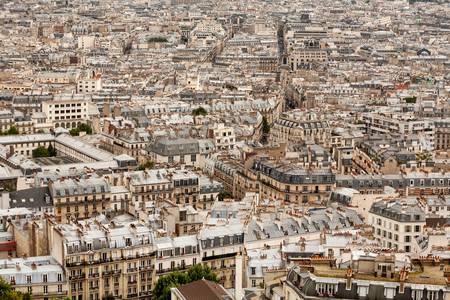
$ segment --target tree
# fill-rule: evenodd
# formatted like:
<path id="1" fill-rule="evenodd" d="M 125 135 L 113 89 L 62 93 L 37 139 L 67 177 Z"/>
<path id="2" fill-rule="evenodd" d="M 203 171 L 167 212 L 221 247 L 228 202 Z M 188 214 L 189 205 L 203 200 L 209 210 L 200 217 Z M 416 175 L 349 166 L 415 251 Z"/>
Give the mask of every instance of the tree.
<path id="1" fill-rule="evenodd" d="M 219 192 L 218 196 L 218 200 L 221 201 L 222 201 L 227 198 L 231 198 L 232 196 L 232 194 L 228 191 L 224 190 L 220 192 Z"/>
<path id="2" fill-rule="evenodd" d="M 13 290 L 10 284 L 5 281 L 0 277 L 0 299 L 5 300 L 31 300 L 31 296 L 28 293 L 24 294 L 20 292 L 17 292 Z"/>
<path id="3" fill-rule="evenodd" d="M 111 294 L 108 293 L 108 294 L 103 297 L 102 299 L 105 300 L 115 300 L 115 297 Z"/>
<path id="4" fill-rule="evenodd" d="M 147 42 L 150 43 L 166 43 L 168 42 L 167 38 L 163 37 L 149 37 L 151 38 L 147 38 Z"/>
<path id="5" fill-rule="evenodd" d="M 171 295 L 169 290 L 173 287 L 177 287 L 190 282 L 188 277 L 186 273 L 179 272 L 178 270 L 167 275 L 160 277 L 157 282 L 153 291 L 153 294 L 156 300 L 170 300 Z"/>
<path id="6" fill-rule="evenodd" d="M 267 143 L 267 138 L 271 128 L 269 123 L 266 117 L 264 116 L 263 115 L 262 122 L 262 131 L 261 142 L 265 143 L 266 141 Z"/>
<path id="7" fill-rule="evenodd" d="M 404 98 L 405 102 L 409 104 L 413 104 L 416 103 L 417 99 L 416 96 L 410 96 L 412 97 L 408 97 Z"/>
<path id="8" fill-rule="evenodd" d="M 79 124 L 76 128 L 71 128 L 73 129 L 69 130 L 70 135 L 75 136 L 77 136 L 81 133 L 79 132 L 86 132 L 86 134 L 92 134 L 92 129 L 90 125 L 82 123 L 83 124 Z"/>
<path id="9" fill-rule="evenodd" d="M 51 157 L 57 156 L 57 152 L 55 148 L 50 144 L 48 148 L 47 147 L 48 155 Z"/>
<path id="10" fill-rule="evenodd" d="M 264 116 L 263 115 L 262 124 L 262 128 L 263 134 L 269 134 L 271 127 L 266 117 Z"/>
<path id="11" fill-rule="evenodd" d="M 40 146 L 38 147 L 32 151 L 32 154 L 33 158 L 44 157 L 49 157 L 49 153 L 48 149 L 42 146 Z"/>
<path id="12" fill-rule="evenodd" d="M 90 125 L 82 123 L 83 124 L 80 124 L 76 127 L 78 128 L 80 132 L 86 132 L 86 134 L 92 134 L 92 129 Z"/>
<path id="13" fill-rule="evenodd" d="M 218 282 L 217 274 L 214 273 L 209 266 L 204 266 L 200 264 L 197 264 L 188 269 L 187 273 L 190 281 L 191 282 L 202 279 L 204 279 L 215 282 Z"/>
<path id="14" fill-rule="evenodd" d="M 155 165 L 154 161 L 148 160 L 146 162 L 140 165 L 139 164 L 138 170 L 140 170 L 153 169 Z"/>
<path id="15" fill-rule="evenodd" d="M 195 116 L 200 116 L 198 115 L 206 116 L 207 114 L 206 108 L 205 110 L 203 107 L 198 107 L 198 108 L 193 110 L 192 114 Z"/>
<path id="16" fill-rule="evenodd" d="M 11 126 L 7 132 L 7 135 L 14 135 L 19 134 L 19 133 L 18 129 L 14 126 Z"/>
<path id="17" fill-rule="evenodd" d="M 198 264 L 189 268 L 186 272 L 174 271 L 167 275 L 160 277 L 157 282 L 153 291 L 154 299 L 161 300 L 170 300 L 171 294 L 170 289 L 174 287 L 178 287 L 185 284 L 198 280 L 203 279 L 203 278 L 211 281 L 218 282 L 217 276 L 208 266 L 204 266 L 200 264 Z"/>
<path id="18" fill-rule="evenodd" d="M 73 128 L 69 130 L 69 134 L 72 136 L 78 136 L 80 132 L 81 131 L 77 128 Z"/>

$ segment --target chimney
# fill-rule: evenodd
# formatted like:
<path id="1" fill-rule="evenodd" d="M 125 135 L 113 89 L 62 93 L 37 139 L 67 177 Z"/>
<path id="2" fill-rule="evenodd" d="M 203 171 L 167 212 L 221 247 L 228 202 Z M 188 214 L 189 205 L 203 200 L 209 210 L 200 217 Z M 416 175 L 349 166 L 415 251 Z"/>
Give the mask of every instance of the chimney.
<path id="1" fill-rule="evenodd" d="M 320 234 L 320 245 L 322 245 L 326 244 L 326 231 L 324 230 L 322 230 Z"/>
<path id="2" fill-rule="evenodd" d="M 405 266 L 403 266 L 403 267 L 400 271 L 400 279 L 399 277 L 400 282 L 399 293 L 403 294 L 405 290 L 405 282 L 408 276 L 408 271 L 407 271 Z"/>
<path id="3" fill-rule="evenodd" d="M 352 286 L 352 280 L 353 272 L 351 267 L 350 266 L 347 268 L 346 275 L 346 290 L 351 290 Z"/>
<path id="4" fill-rule="evenodd" d="M 235 258 L 236 259 L 235 276 L 235 299 L 241 299 L 244 297 L 243 286 L 243 255 L 240 253 L 238 253 Z"/>
<path id="5" fill-rule="evenodd" d="M 300 250 L 301 252 L 305 252 L 306 245 L 305 240 L 306 239 L 302 237 L 300 240 Z"/>

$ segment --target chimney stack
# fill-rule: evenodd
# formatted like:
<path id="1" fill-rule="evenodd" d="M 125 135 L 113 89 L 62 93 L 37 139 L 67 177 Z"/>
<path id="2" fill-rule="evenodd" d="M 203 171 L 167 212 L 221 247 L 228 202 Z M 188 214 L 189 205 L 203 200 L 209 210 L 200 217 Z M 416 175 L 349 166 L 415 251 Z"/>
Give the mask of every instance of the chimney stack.
<path id="1" fill-rule="evenodd" d="M 352 286 L 352 280 L 353 272 L 351 267 L 350 266 L 347 268 L 346 275 L 346 290 L 351 290 Z"/>

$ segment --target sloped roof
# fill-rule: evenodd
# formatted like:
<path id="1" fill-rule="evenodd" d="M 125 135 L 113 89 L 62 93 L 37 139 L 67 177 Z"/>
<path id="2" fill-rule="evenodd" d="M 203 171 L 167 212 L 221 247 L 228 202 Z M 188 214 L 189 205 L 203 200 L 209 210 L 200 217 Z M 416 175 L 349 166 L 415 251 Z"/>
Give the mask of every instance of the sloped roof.
<path id="1" fill-rule="evenodd" d="M 185 298 L 187 300 L 213 300 L 218 299 L 216 300 L 232 299 L 228 295 L 224 288 L 218 284 L 204 279 L 200 279 L 202 280 L 195 281 L 191 283 L 184 285 L 178 288 L 180 292 Z"/>

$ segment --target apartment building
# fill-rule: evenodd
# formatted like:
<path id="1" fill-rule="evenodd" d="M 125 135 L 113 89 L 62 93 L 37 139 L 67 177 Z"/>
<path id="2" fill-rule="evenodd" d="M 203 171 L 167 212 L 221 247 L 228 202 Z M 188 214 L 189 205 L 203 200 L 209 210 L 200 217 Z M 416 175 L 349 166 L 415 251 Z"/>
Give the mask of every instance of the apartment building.
<path id="1" fill-rule="evenodd" d="M 261 196 L 267 198 L 274 200 L 281 200 L 288 203 L 290 202 L 300 204 L 319 204 L 328 199 L 332 189 L 335 184 L 335 176 L 329 168 L 307 169 L 300 167 L 288 162 L 279 162 L 264 160 L 256 160 L 253 165 L 253 170 L 258 173 L 258 178 Z"/>
<path id="2" fill-rule="evenodd" d="M 200 242 L 202 263 L 209 266 L 217 275 L 221 284 L 226 288 L 234 288 L 236 281 L 236 265 L 242 266 L 242 262 L 237 260 L 242 259 L 241 253 L 244 249 L 244 229 L 242 224 L 228 224 L 226 225 L 203 228 L 199 233 L 198 238 Z"/>
<path id="3" fill-rule="evenodd" d="M 124 299 L 151 299 L 151 293 L 154 282 L 155 253 L 153 232 L 147 227 L 124 215 L 110 221 L 103 218 L 101 222 L 96 219 L 87 220 L 83 223 L 73 224 L 53 224 L 52 246 L 51 255 L 63 266 L 68 278 L 68 298 L 75 300 L 98 300 L 108 296 Z"/>
<path id="4" fill-rule="evenodd" d="M 438 150 L 446 150 L 450 149 L 450 118 L 446 118 L 448 119 L 442 119 L 434 121 L 435 132 L 434 141 L 435 149 Z"/>
<path id="5" fill-rule="evenodd" d="M 199 141 L 192 139 L 184 139 L 181 138 L 177 139 L 162 139 L 158 141 L 151 145 L 148 150 L 150 158 L 156 163 L 163 163 L 171 165 L 182 164 L 189 166 L 193 166 L 198 165 L 200 160 L 200 156 Z"/>
<path id="6" fill-rule="evenodd" d="M 167 170 L 163 169 L 153 169 L 155 170 L 136 171 L 124 173 L 124 184 L 129 189 L 132 194 L 132 202 L 135 207 L 144 208 L 146 203 L 146 202 L 166 199 L 170 199 L 172 197 L 173 185 L 172 181 L 167 177 Z"/>
<path id="7" fill-rule="evenodd" d="M 352 255 L 351 265 L 345 269 L 333 268 L 326 265 L 324 259 L 318 260 L 316 264 L 312 258 L 301 266 L 296 266 L 290 269 L 283 285 L 283 296 L 285 300 L 306 299 L 304 300 L 323 299 L 366 299 L 404 299 L 417 300 L 424 299 L 447 300 L 450 295 L 450 290 L 446 282 L 447 270 L 434 265 L 434 258 L 425 258 L 415 259 L 410 263 L 406 263 L 402 266 L 396 263 L 396 258 L 385 254 L 378 254 L 368 253 L 360 255 Z M 410 270 L 421 270 L 416 272 Z"/>
<path id="8" fill-rule="evenodd" d="M 3 132 L 8 131 L 14 123 L 14 117 L 11 111 L 9 110 L 1 110 L 0 113 L 0 131 Z"/>
<path id="9" fill-rule="evenodd" d="M 236 141 L 236 137 L 234 132 L 234 128 L 229 126 L 225 126 L 225 124 L 221 123 L 217 124 L 216 124 L 211 128 L 209 128 L 208 133 L 208 137 L 212 139 L 213 139 L 216 149 L 221 150 L 232 150 Z"/>
<path id="10" fill-rule="evenodd" d="M 366 174 L 356 175 L 346 175 L 336 174 L 336 187 L 346 187 L 354 189 L 365 194 L 372 194 L 383 193 L 385 185 L 392 187 L 401 195 L 414 195 L 418 196 L 423 195 L 437 195 L 441 194 L 446 195 L 450 194 L 450 174 L 444 172 L 440 173 L 434 172 L 427 173 L 423 172 L 411 172 L 406 174 L 384 175 L 370 175 Z"/>
<path id="11" fill-rule="evenodd" d="M 12 258 L 0 260 L 0 277 L 9 284 L 17 291 L 26 294 L 30 294 L 32 298 L 37 300 L 56 299 L 62 300 L 67 298 L 68 294 L 68 284 L 65 272 L 61 265 L 51 256 L 36 256 L 27 258 Z"/>
<path id="12" fill-rule="evenodd" d="M 143 156 L 144 150 L 148 143 L 148 139 L 141 137 L 136 133 L 125 136 L 126 135 L 115 136 L 103 133 L 101 137 L 101 148 L 106 150 L 116 155 L 125 154 L 133 157 L 137 159 Z"/>
<path id="13" fill-rule="evenodd" d="M 294 113 L 290 113 L 283 115 L 274 122 L 271 131 L 271 139 L 277 143 L 282 143 L 301 144 L 307 142 L 311 142 L 328 147 L 330 145 L 331 137 L 331 129 L 328 121 L 320 120 L 315 116 L 311 114 L 306 116 Z"/>
<path id="14" fill-rule="evenodd" d="M 49 189 L 55 208 L 55 215 L 58 222 L 65 223 L 69 223 L 73 220 L 88 218 L 102 213 L 109 209 L 111 197 L 111 190 L 109 185 L 105 179 L 91 177 L 93 178 L 83 178 L 79 179 L 75 178 L 61 179 L 49 182 Z"/>
<path id="15" fill-rule="evenodd" d="M 170 238 L 172 237 L 163 237 L 155 239 L 155 246 L 157 262 L 156 265 L 156 278 L 177 270 L 184 271 L 200 262 L 200 249 L 196 235 L 188 235 L 186 236 Z"/>
<path id="16" fill-rule="evenodd" d="M 308 46 L 296 48 L 289 52 L 287 62 L 292 71 L 295 71 L 301 69 L 305 69 L 311 68 L 311 66 L 318 63 L 322 63 L 328 61 L 328 54 L 326 50 L 321 48 L 316 45 L 315 41 L 309 41 L 304 43 Z"/>
<path id="17" fill-rule="evenodd" d="M 372 204 L 369 214 L 369 222 L 374 228 L 374 237 L 381 243 L 383 247 L 391 248 L 399 250 L 403 250 L 408 253 L 412 251 L 412 247 L 413 239 L 421 234 L 425 225 L 426 214 L 423 208 L 415 198 L 408 199 L 388 200 L 383 200 Z"/>
<path id="18" fill-rule="evenodd" d="M 435 147 L 435 124 L 433 120 L 423 119 L 418 119 L 414 117 L 391 113 L 387 114 L 379 113 L 367 113 L 362 116 L 363 121 L 366 125 L 366 129 L 369 134 L 379 134 L 392 133 L 406 135 L 419 135 L 423 137 L 426 144 L 425 150 L 433 150 Z"/>
<path id="19" fill-rule="evenodd" d="M 185 170 L 174 170 L 173 172 L 169 170 L 169 178 L 171 178 L 173 185 L 173 197 L 177 204 L 190 204 L 195 207 L 200 200 L 199 193 L 200 193 L 199 176 L 195 173 L 191 171 Z"/>

